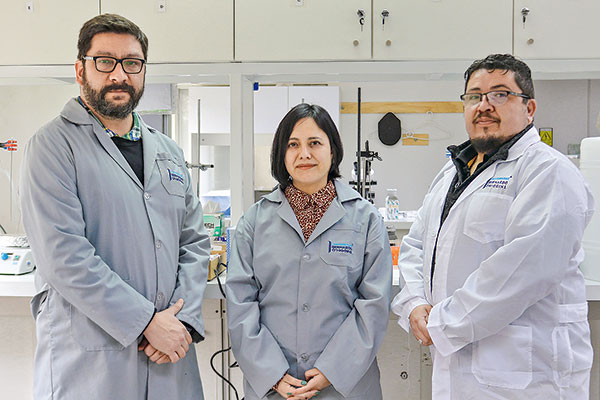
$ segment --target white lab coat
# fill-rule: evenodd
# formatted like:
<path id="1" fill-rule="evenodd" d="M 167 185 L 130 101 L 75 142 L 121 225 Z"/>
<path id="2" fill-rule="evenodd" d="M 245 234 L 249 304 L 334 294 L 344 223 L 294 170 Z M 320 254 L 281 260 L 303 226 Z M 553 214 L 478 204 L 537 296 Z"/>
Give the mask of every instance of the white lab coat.
<path id="1" fill-rule="evenodd" d="M 36 285 L 38 293 L 32 300 L 32 312 L 36 319 L 37 345 L 35 360 L 34 399 L 89 400 L 203 399 L 202 389 L 193 345 L 184 359 L 175 364 L 154 365 L 137 347 L 143 331 L 151 319 L 154 309 L 164 310 L 181 297 L 186 302 L 177 317 L 190 325 L 200 334 L 204 334 L 201 310 L 203 293 L 206 286 L 209 240 L 204 227 L 201 207 L 191 187 L 189 174 L 183 163 L 183 153 L 172 140 L 142 123 L 142 131 L 145 183 L 141 183 L 121 153 L 103 129 L 76 100 L 68 102 L 59 116 L 39 130 L 27 144 L 21 177 L 21 199 L 24 225 L 37 262 Z M 172 179 L 175 173 L 181 178 Z"/>
<path id="2" fill-rule="evenodd" d="M 282 190 L 278 188 L 252 206 L 238 223 L 229 261 L 227 281 L 227 313 L 232 349 L 244 375 L 245 400 L 280 399 L 279 394 L 267 392 L 286 372 L 303 380 L 305 371 L 318 367 L 332 384 L 321 392 L 319 399 L 382 400 L 376 355 L 386 331 L 391 297 L 392 267 L 388 236 L 381 217 L 376 209 L 349 187 L 336 181 L 337 195 L 306 242 L 296 217 Z"/>
<path id="3" fill-rule="evenodd" d="M 593 213 L 593 198 L 579 171 L 566 157 L 540 141 L 537 130 L 533 127 L 510 148 L 507 160 L 495 162 L 474 179 L 457 200 L 440 230 L 440 219 L 446 195 L 457 169 L 449 162 L 434 180 L 409 234 L 403 239 L 399 260 L 403 287 L 391 306 L 399 318 L 399 324 L 408 331 L 410 313 L 417 305 L 433 304 L 427 327 L 433 342 L 431 349 L 434 363 L 432 388 L 434 400 L 502 399 L 513 400 L 587 399 L 592 358 L 584 279 L 578 267 L 583 257 L 581 242 L 583 232 Z M 432 256 L 437 236 L 437 249 L 432 291 L 430 282 Z"/>

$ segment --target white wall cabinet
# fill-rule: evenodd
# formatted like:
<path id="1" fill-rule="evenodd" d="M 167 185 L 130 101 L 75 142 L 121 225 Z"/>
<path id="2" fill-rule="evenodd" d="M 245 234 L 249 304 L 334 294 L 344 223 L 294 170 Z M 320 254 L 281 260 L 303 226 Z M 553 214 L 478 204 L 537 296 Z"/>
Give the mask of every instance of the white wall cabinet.
<path id="1" fill-rule="evenodd" d="M 2 9 L 0 13 L 0 35 L 2 42 L 0 57 L 0 65 L 66 64 L 73 64 L 77 55 L 77 41 L 79 30 L 83 23 L 98 14 L 99 9 L 98 0 L 12 0 L 2 2 Z"/>
<path id="2" fill-rule="evenodd" d="M 149 53 L 148 58 L 150 63 L 205 62 L 229 61 L 233 60 L 233 0 L 101 0 L 101 13 L 116 13 L 132 20 L 142 29 L 149 39 Z"/>
<path id="3" fill-rule="evenodd" d="M 484 57 L 491 53 L 512 53 L 512 3 L 507 1 L 487 0 L 402 0 L 373 0 L 373 58 L 377 60 L 388 60 L 475 59 Z"/>
<path id="4" fill-rule="evenodd" d="M 597 20 L 600 13 L 600 2 L 596 0 L 514 0 L 514 54 L 519 57 L 530 59 L 587 59 L 600 57 L 600 47 L 597 42 L 600 35 L 600 25 Z"/>
<path id="5" fill-rule="evenodd" d="M 371 0 L 235 0 L 235 8 L 235 47 L 236 61 L 300 61 L 323 60 L 366 60 L 371 58 Z M 361 9 L 364 16 L 357 15 Z"/>

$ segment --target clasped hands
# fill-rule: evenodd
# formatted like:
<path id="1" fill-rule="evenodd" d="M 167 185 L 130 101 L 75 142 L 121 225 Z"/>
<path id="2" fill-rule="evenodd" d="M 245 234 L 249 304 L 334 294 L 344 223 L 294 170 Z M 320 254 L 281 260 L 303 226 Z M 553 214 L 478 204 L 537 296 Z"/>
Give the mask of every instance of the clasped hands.
<path id="1" fill-rule="evenodd" d="M 155 314 L 147 328 L 143 333 L 144 337 L 138 346 L 138 351 L 144 351 L 151 361 L 161 364 L 170 362 L 175 363 L 184 357 L 187 352 L 192 341 L 192 337 L 182 322 L 178 320 L 175 316 L 182 308 L 184 303 L 183 299 L 179 299 L 174 305 L 162 311 Z"/>
<path id="2" fill-rule="evenodd" d="M 428 304 L 424 304 L 426 305 L 421 305 L 414 308 L 409 317 L 410 325 L 412 333 L 421 345 L 428 346 L 434 343 L 432 341 L 427 329 L 428 317 L 431 310 L 432 306 Z"/>
<path id="3" fill-rule="evenodd" d="M 305 372 L 306 381 L 301 381 L 286 373 L 283 377 L 273 388 L 279 395 L 288 400 L 300 400 L 309 399 L 318 396 L 321 390 L 330 385 L 329 381 L 321 371 L 315 368 L 309 370 Z"/>

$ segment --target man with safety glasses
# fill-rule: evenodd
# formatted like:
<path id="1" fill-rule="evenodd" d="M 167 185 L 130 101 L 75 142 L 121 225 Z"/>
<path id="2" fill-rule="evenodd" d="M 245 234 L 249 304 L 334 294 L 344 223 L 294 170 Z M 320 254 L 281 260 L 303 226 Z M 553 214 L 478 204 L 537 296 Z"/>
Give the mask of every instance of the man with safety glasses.
<path id="1" fill-rule="evenodd" d="M 21 194 L 23 221 L 37 263 L 36 286 L 38 292 L 32 301 L 32 311 L 36 319 L 37 345 L 35 361 L 34 399 L 138 399 L 202 399 L 203 395 L 193 343 L 202 340 L 204 334 L 201 306 L 206 283 L 210 243 L 204 227 L 201 205 L 193 192 L 181 149 L 169 138 L 145 124 L 134 110 L 143 93 L 149 40 L 136 24 L 118 15 L 104 14 L 87 21 L 80 30 L 75 71 L 81 95 L 69 101 L 59 116 L 41 128 L 28 143 L 21 176 Z"/>
<path id="2" fill-rule="evenodd" d="M 411 331 L 419 342 L 430 347 L 433 358 L 433 399 L 588 399 L 592 354 L 584 278 L 578 268 L 583 256 L 580 240 L 593 212 L 593 198 L 579 171 L 565 156 L 543 143 L 533 123 L 536 104 L 530 70 L 526 64 L 510 55 L 495 54 L 474 62 L 465 73 L 464 114 L 469 140 L 460 145 L 448 147 L 452 158 L 434 180 L 409 234 L 403 239 L 399 260 L 403 286 L 392 305 L 402 327 Z"/>

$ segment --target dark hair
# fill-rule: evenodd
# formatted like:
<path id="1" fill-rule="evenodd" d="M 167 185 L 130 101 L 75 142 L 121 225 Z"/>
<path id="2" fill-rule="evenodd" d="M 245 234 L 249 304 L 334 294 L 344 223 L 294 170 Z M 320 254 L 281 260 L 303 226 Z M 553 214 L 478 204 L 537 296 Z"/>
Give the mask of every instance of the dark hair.
<path id="1" fill-rule="evenodd" d="M 531 100 L 535 98 L 533 82 L 531 76 L 531 69 L 522 61 L 509 54 L 492 54 L 483 59 L 474 61 L 464 74 L 465 82 L 465 93 L 471 76 L 476 70 L 485 69 L 490 72 L 497 70 L 503 70 L 505 74 L 509 71 L 514 72 L 515 81 L 521 90 L 523 94 L 527 95 Z M 526 102 L 527 102 L 527 99 L 522 99 Z"/>
<path id="2" fill-rule="evenodd" d="M 141 45 L 144 57 L 147 60 L 148 44 L 148 38 L 136 24 L 129 20 L 119 15 L 113 14 L 103 14 L 95 17 L 84 23 L 79 33 L 78 46 L 78 59 L 82 59 L 90 49 L 92 40 L 95 35 L 101 33 L 116 33 L 129 34 L 135 37 Z"/>
<path id="3" fill-rule="evenodd" d="M 285 156 L 290 136 L 297 122 L 305 118 L 311 118 L 317 125 L 327 136 L 329 140 L 332 154 L 332 161 L 328 176 L 328 180 L 332 180 L 341 176 L 339 172 L 339 166 L 343 157 L 343 149 L 341 139 L 338 131 L 330 115 L 325 109 L 318 105 L 302 103 L 292 108 L 285 116 L 279 124 L 274 137 L 271 152 L 271 171 L 272 175 L 279 183 L 284 190 L 290 183 L 290 176 L 285 165 Z"/>

